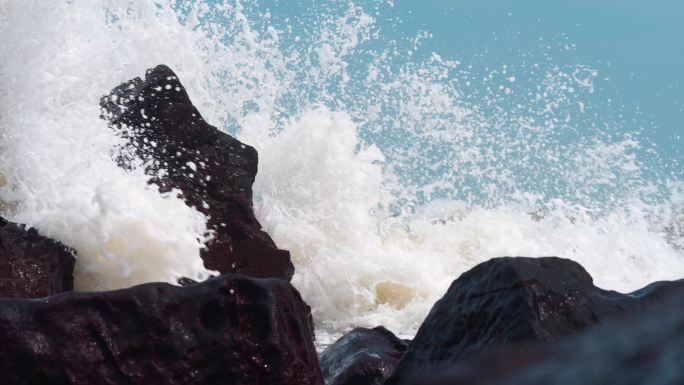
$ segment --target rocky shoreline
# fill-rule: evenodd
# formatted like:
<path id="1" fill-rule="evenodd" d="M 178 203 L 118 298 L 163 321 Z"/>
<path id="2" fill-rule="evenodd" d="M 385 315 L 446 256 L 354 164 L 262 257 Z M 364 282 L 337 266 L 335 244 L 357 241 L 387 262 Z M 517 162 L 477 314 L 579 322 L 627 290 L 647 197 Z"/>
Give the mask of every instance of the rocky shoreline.
<path id="1" fill-rule="evenodd" d="M 148 70 L 145 77 L 123 83 L 101 99 L 102 117 L 127 141 L 116 159 L 121 167 L 131 167 L 135 159 L 144 159 L 147 172 L 162 191 L 179 190 L 186 202 L 207 216 L 213 237 L 201 255 L 206 267 L 222 274 L 199 283 L 183 278 L 180 287 L 156 282 L 115 291 L 88 293 L 72 292 L 75 252 L 29 228 L 0 219 L 0 377 L 8 384 L 290 384 L 314 385 L 569 384 L 684 384 L 684 281 L 657 282 L 627 295 L 594 287 L 592 278 L 578 263 L 560 258 L 495 257 L 456 278 L 447 292 L 434 306 L 412 341 L 402 340 L 383 327 L 354 329 L 317 356 L 311 310 L 290 282 L 294 269 L 288 251 L 279 249 L 257 220 L 252 209 L 252 188 L 259 160 L 256 150 L 208 124 L 193 105 L 175 73 L 164 65 Z"/>

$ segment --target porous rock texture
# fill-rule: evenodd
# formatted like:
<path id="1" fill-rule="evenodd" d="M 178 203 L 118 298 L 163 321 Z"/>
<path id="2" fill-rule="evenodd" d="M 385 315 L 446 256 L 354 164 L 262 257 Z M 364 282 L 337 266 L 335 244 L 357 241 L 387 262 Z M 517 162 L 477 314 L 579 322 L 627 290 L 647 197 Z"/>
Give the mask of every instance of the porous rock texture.
<path id="1" fill-rule="evenodd" d="M 320 363 L 326 385 L 382 385 L 392 372 L 408 345 L 408 341 L 400 339 L 384 327 L 377 327 L 372 329 L 362 328 L 357 328 L 346 334 L 325 350 L 320 356 Z"/>
<path id="2" fill-rule="evenodd" d="M 207 268 L 224 273 L 240 273 L 256 277 L 276 277 L 290 280 L 294 272 L 288 251 L 280 250 L 255 218 L 252 206 L 252 187 L 257 171 L 258 156 L 256 150 L 207 123 L 193 105 L 185 89 L 174 72 L 166 66 L 161 65 L 147 71 L 145 79 L 135 78 L 120 85 L 101 100 L 102 116 L 109 121 L 113 129 L 127 140 L 127 144 L 116 157 L 122 167 L 131 167 L 141 158 L 151 182 L 159 186 L 162 192 L 180 190 L 187 204 L 194 207 L 208 217 L 207 225 L 215 234 L 201 255 Z"/>
<path id="3" fill-rule="evenodd" d="M 67 293 L 39 300 L 0 299 L 0 376 L 5 384 L 46 384 L 57 385 L 130 384 L 275 385 L 323 385 L 313 342 L 313 326 L 309 308 L 290 284 L 280 279 L 258 279 L 236 274 L 229 274 L 184 287 L 173 286 L 165 283 L 152 283 L 116 291 L 92 293 Z"/>
<path id="4" fill-rule="evenodd" d="M 625 294 L 604 290 L 594 286 L 591 276 L 577 263 L 569 260 L 552 257 L 539 258 L 503 257 L 487 261 L 466 272 L 453 282 L 444 297 L 435 304 L 388 381 L 388 385 L 409 384 L 452 365 L 472 354 L 499 347 L 538 341 L 551 341 L 573 334 L 610 319 L 631 316 L 640 313 L 645 306 L 669 295 L 684 295 L 684 281 L 664 282 L 655 283 L 633 293 Z"/>
<path id="5" fill-rule="evenodd" d="M 556 341 L 494 350 L 460 362 L 439 373 L 433 373 L 415 380 L 414 385 L 597 385 L 611 384 L 630 385 L 673 385 L 684 384 L 684 306 L 684 296 L 675 295 L 655 305 L 647 307 L 643 312 L 627 319 L 609 321 L 597 328 Z"/>
<path id="6" fill-rule="evenodd" d="M 13 223 L 0 217 L 0 298 L 38 298 L 68 291 L 73 289 L 74 252 L 57 241 L 41 236 L 35 229 Z"/>

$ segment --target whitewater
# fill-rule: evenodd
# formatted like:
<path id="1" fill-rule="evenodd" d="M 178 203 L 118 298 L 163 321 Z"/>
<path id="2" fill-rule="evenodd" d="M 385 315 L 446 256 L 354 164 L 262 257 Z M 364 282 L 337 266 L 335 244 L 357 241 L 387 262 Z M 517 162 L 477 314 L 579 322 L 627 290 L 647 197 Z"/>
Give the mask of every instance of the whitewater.
<path id="1" fill-rule="evenodd" d="M 100 117 L 99 99 L 119 83 L 144 74 L 146 69 L 164 63 L 177 73 L 204 119 L 258 149 L 260 160 L 254 191 L 256 216 L 280 248 L 290 250 L 296 270 L 293 282 L 312 309 L 320 339 L 325 341 L 352 327 L 381 325 L 409 337 L 456 276 L 478 263 L 500 255 L 558 256 L 579 261 L 602 288 L 628 292 L 658 280 L 684 277 L 684 221 L 682 180 L 667 171 L 667 162 L 638 132 L 625 131 L 618 121 L 597 113 L 599 71 L 583 64 L 559 65 L 547 52 L 520 69 L 496 62 L 484 69 L 425 49 L 422 42 L 432 37 L 429 30 L 410 37 L 393 32 L 397 22 L 383 16 L 393 8 L 393 2 L 348 2 L 314 6 L 297 17 L 277 14 L 257 2 L 230 1 L 221 5 L 190 2 L 123 2 L 101 0 L 52 2 L 0 0 L 0 212 L 9 219 L 29 225 L 77 250 L 75 285 L 78 290 L 107 290 L 150 281 L 175 282 L 180 276 L 202 279 L 214 273 L 205 269 L 198 254 L 209 236 L 204 216 L 171 193 L 161 194 L 140 168 L 124 171 L 113 160 L 121 141 Z"/>

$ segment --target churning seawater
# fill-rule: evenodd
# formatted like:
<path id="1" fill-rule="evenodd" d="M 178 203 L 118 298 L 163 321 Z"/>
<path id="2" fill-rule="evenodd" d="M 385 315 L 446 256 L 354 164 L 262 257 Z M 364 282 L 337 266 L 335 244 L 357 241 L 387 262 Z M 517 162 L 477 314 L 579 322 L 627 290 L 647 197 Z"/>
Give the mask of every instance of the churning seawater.
<path id="1" fill-rule="evenodd" d="M 515 64 L 445 56 L 428 48 L 430 30 L 411 35 L 402 33 L 393 2 L 272 3 L 250 2 L 128 2 L 99 0 L 54 2 L 1 0 L 0 5 L 0 169 L 2 184 L 0 209 L 12 220 L 26 223 L 78 250 L 77 281 L 78 289 L 110 289 L 153 280 L 172 281 L 178 276 L 206 276 L 199 254 L 206 229 L 204 217 L 171 194 L 160 195 L 140 169 L 125 173 L 111 159 L 119 140 L 99 117 L 98 98 L 123 81 L 144 74 L 145 69 L 164 62 L 176 71 L 205 119 L 259 149 L 260 163 L 255 188 L 255 209 L 259 220 L 280 247 L 291 250 L 296 272 L 293 282 L 310 305 L 323 340 L 353 326 L 385 326 L 405 336 L 414 332 L 432 305 L 460 273 L 489 258 L 506 255 L 555 255 L 579 261 L 603 288 L 627 291 L 657 280 L 684 277 L 684 214 L 681 176 L 672 172 L 672 161 L 623 120 L 599 89 L 605 75 L 587 64 L 555 61 L 555 50 L 568 49 L 565 41 L 522 54 Z"/>

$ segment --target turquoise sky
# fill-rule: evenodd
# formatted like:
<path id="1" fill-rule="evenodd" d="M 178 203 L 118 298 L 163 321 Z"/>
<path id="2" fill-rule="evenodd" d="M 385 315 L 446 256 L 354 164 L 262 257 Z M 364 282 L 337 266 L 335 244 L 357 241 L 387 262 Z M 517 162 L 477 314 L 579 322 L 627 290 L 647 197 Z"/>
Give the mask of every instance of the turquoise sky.
<path id="1" fill-rule="evenodd" d="M 550 54 L 557 63 L 580 63 L 589 65 L 599 70 L 597 98 L 610 99 L 613 107 L 605 113 L 621 114 L 631 129 L 645 128 L 642 134 L 658 144 L 663 155 L 681 163 L 684 158 L 680 136 L 684 135 L 684 0 L 668 0 L 635 1 L 627 0 L 574 0 L 570 1 L 550 0 L 396 0 L 395 5 L 407 33 L 416 30 L 427 30 L 435 34 L 430 43 L 438 53 L 459 59 L 464 63 L 493 66 L 518 62 L 523 55 Z M 573 48 L 566 52 L 559 47 L 569 44 Z"/>

